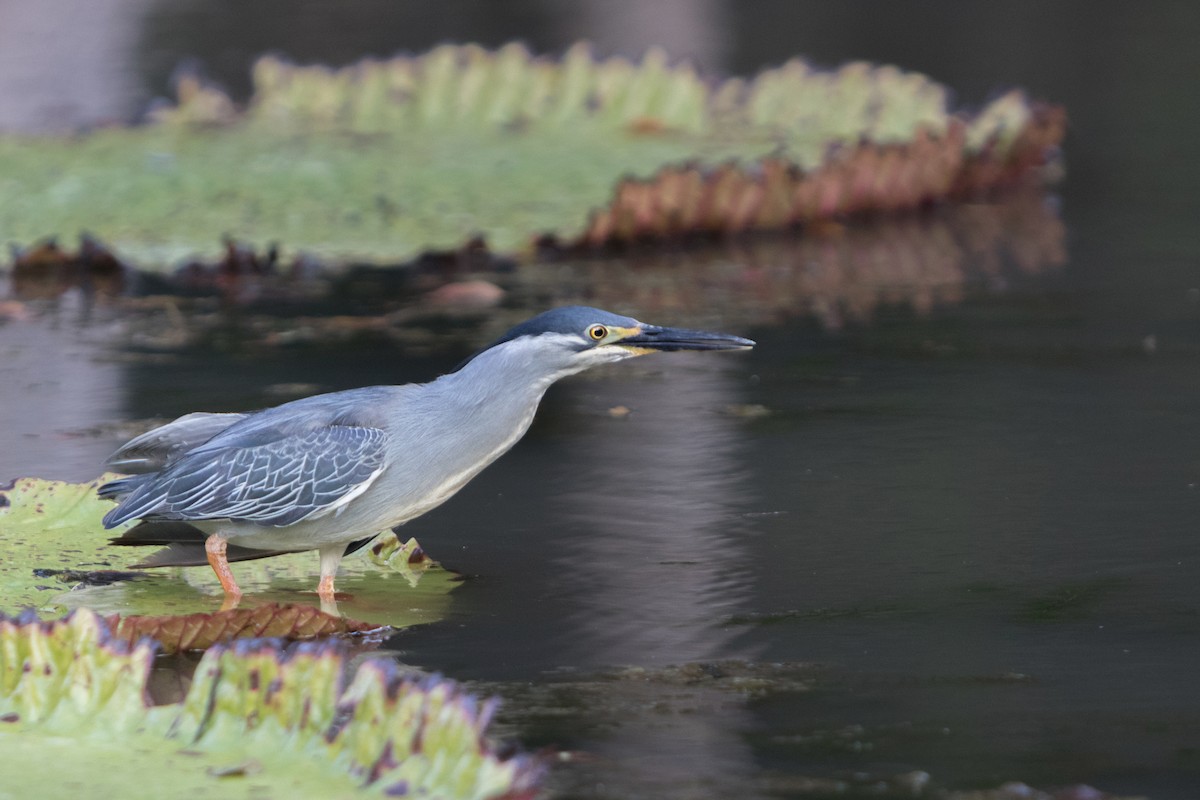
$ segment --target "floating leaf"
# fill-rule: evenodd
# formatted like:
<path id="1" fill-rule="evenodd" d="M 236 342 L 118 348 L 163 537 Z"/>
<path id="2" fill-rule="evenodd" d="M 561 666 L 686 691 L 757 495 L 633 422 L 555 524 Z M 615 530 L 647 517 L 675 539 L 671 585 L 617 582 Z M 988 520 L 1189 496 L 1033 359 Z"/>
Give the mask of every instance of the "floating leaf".
<path id="1" fill-rule="evenodd" d="M 284 244 L 329 258 L 401 262 L 427 250 L 452 251 L 477 238 L 499 253 L 528 252 L 539 236 L 582 247 L 631 239 L 784 227 L 837 215 L 909 209 L 936 200 L 987 191 L 1036 174 L 1064 135 L 1063 111 L 1029 102 L 1019 91 L 1002 96 L 971 118 L 948 109 L 946 89 L 923 75 L 859 62 L 823 72 L 796 60 L 747 80 L 706 81 L 691 67 L 652 49 L 638 64 L 621 58 L 598 59 L 584 46 L 573 47 L 561 60 L 539 59 L 517 44 L 490 51 L 471 45 L 439 47 L 425 55 L 364 62 L 340 69 L 292 65 L 267 57 L 254 66 L 254 95 L 240 116 L 214 90 L 186 82 L 175 107 L 158 112 L 158 125 L 107 129 L 68 140 L 0 136 L 1 215 L 9 239 L 32 242 L 49 232 L 99 231 L 125 256 L 165 268 L 171 259 L 211 252 L 223 234 Z"/>
<path id="2" fill-rule="evenodd" d="M 86 483 L 68 483 L 23 477 L 0 489 L 0 568 L 0 608 L 12 611 L 31 606 L 44 616 L 56 616 L 71 608 L 86 607 L 106 615 L 149 615 L 210 613 L 218 607 L 224 595 L 214 574 L 206 567 L 125 571 L 142 555 L 132 548 L 110 546 L 108 540 L 122 530 L 105 531 L 100 519 L 113 504 L 97 497 L 95 488 L 115 476 L 107 475 Z M 382 547 L 405 554 L 375 565 L 362 556 L 346 558 L 338 575 L 339 611 L 364 623 L 402 627 L 438 619 L 444 612 L 457 577 L 427 559 L 409 563 L 409 555 L 420 549 L 414 540 L 401 544 L 390 532 L 380 537 Z M 241 605 L 249 610 L 265 604 L 314 604 L 319 560 L 309 551 L 232 565 L 245 594 Z"/>
<path id="3" fill-rule="evenodd" d="M 78 610 L 62 621 L 0 618 L 0 783 L 11 796 L 157 798 L 169 787 L 172 796 L 271 797 L 342 797 L 364 790 L 375 794 L 457 798 L 532 798 L 536 792 L 543 765 L 527 757 L 501 758 L 484 735 L 495 703 L 478 701 L 450 682 L 435 677 L 419 680 L 400 678 L 393 663 L 375 659 L 361 664 L 347 685 L 343 680 L 347 661 L 335 647 L 302 645 L 287 652 L 262 639 L 209 650 L 199 663 L 193 682 L 181 703 L 150 706 L 145 695 L 154 649 L 146 643 L 131 647 L 113 637 L 104 621 L 88 610 Z"/>

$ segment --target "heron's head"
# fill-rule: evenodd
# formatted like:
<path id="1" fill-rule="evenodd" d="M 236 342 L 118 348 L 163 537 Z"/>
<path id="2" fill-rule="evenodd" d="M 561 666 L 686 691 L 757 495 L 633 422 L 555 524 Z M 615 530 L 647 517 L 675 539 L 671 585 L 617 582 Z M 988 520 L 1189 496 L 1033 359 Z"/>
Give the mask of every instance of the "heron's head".
<path id="1" fill-rule="evenodd" d="M 733 335 L 653 325 L 598 309 L 580 306 L 569 306 L 546 311 L 514 327 L 483 352 L 504 348 L 507 355 L 544 367 L 548 375 L 558 378 L 597 365 L 660 351 L 749 349 L 755 345 L 754 341 Z"/>

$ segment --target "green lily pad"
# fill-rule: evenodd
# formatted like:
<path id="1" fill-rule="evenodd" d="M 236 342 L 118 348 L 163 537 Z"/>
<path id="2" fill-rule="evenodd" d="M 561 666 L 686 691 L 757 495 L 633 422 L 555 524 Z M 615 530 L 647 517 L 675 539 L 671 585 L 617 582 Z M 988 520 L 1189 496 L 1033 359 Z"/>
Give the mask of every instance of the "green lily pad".
<path id="1" fill-rule="evenodd" d="M 57 798 L 95 797 L 154 798 L 165 796 L 252 798 L 346 797 L 361 793 L 448 798 L 528 798 L 534 796 L 543 767 L 528 757 L 501 758 L 485 736 L 493 703 L 481 703 L 450 682 L 436 678 L 400 680 L 393 663 L 374 659 L 361 664 L 347 684 L 345 658 L 335 647 L 306 645 L 287 652 L 262 639 L 208 650 L 182 703 L 151 706 L 145 698 L 154 649 L 147 643 L 131 648 L 112 637 L 102 619 L 82 608 L 61 621 L 0 618 L 0 783 L 6 796 Z"/>
<path id="2" fill-rule="evenodd" d="M 208 567 L 171 568 L 140 571 L 133 575 L 118 574 L 141 557 L 136 549 L 109 545 L 108 539 L 121 532 L 105 530 L 100 520 L 113 504 L 96 496 L 96 487 L 114 477 L 107 475 L 83 484 L 22 477 L 0 491 L 0 609 L 14 611 L 30 606 L 44 617 L 58 617 L 67 609 L 85 607 L 105 615 L 143 615 L 188 614 L 217 611 L 224 596 L 218 582 Z M 386 558 L 357 555 L 345 559 L 338 576 L 339 602 L 334 610 L 359 621 L 400 628 L 440 619 L 448 608 L 450 590 L 457 585 L 457 576 L 432 563 L 408 563 L 416 542 L 399 543 L 391 532 L 382 536 Z M 298 553 L 232 565 L 245 595 L 241 606 L 249 608 L 265 604 L 317 604 L 318 561 L 315 553 Z M 119 579 L 105 585 L 88 584 L 114 578 Z"/>
<path id="3" fill-rule="evenodd" d="M 336 70 L 261 59 L 254 69 L 255 93 L 244 112 L 215 90 L 185 81 L 177 106 L 159 112 L 157 125 L 102 130 L 69 139 L 0 136 L 0 214 L 8 239 L 25 242 L 92 229 L 122 256 L 158 269 L 195 254 L 215 258 L 224 233 L 245 241 L 271 241 L 336 262 L 357 259 L 397 264 L 427 250 L 452 250 L 479 236 L 497 253 L 526 253 L 541 235 L 576 244 L 633 236 L 783 227 L 833 214 L 911 208 L 968 189 L 989 189 L 1035 169 L 1062 134 L 1061 118 L 1044 125 L 1038 108 L 1017 91 L 997 99 L 971 118 L 950 111 L 945 88 L 923 75 L 859 62 L 827 72 L 795 60 L 750 79 L 708 81 L 654 49 L 638 64 L 620 58 L 598 59 L 579 45 L 557 60 L 536 58 L 516 44 L 492 52 L 473 46 L 438 48 L 422 56 L 367 62 Z"/>

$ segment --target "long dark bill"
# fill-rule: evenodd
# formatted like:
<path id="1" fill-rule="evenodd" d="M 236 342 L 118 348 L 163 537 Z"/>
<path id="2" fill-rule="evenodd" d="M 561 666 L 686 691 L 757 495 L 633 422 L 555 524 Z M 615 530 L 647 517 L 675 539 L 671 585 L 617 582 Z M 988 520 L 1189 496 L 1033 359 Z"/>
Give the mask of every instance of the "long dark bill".
<path id="1" fill-rule="evenodd" d="M 755 341 L 729 334 L 647 325 L 643 325 L 637 333 L 619 341 L 619 345 L 658 351 L 748 349 L 754 347 Z"/>

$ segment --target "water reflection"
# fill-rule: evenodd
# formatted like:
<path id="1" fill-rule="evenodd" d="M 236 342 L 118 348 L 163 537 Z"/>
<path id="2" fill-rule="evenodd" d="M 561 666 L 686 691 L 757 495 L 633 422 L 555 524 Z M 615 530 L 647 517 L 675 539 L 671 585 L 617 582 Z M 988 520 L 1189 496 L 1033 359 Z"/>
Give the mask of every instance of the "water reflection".
<path id="1" fill-rule="evenodd" d="M 935 306 L 958 303 L 969 284 L 983 282 L 993 290 L 1003 290 L 1012 276 L 1035 274 L 1060 268 L 1066 263 L 1065 230 L 1055 203 L 1040 191 L 1029 189 L 995 200 L 956 204 L 933 213 L 873 221 L 869 224 L 829 225 L 800 235 L 734 239 L 714 249 L 634 251 L 627 258 L 538 264 L 520 272 L 514 292 L 523 297 L 585 298 L 597 305 L 634 306 L 649 315 L 699 317 L 719 308 L 723 319 L 763 325 L 786 317 L 815 315 L 826 328 L 838 329 L 848 321 L 865 322 L 882 306 L 905 304 L 925 315 Z"/>
<path id="2" fill-rule="evenodd" d="M 588 452 L 554 490 L 552 513 L 571 529 L 556 565 L 564 588 L 572 597 L 572 626 L 563 647 L 565 663 L 591 663 L 661 665 L 708 659 L 729 653 L 733 631 L 713 624 L 723 616 L 734 613 L 749 592 L 749 574 L 739 511 L 752 500 L 740 421 L 717 410 L 742 401 L 737 373 L 710 355 L 675 354 L 669 375 L 643 375 L 635 387 L 609 373 L 604 384 L 589 387 L 607 403 L 629 402 L 632 412 L 617 421 L 593 416 L 579 430 Z"/>
<path id="3" fill-rule="evenodd" d="M 533 313 L 554 305 L 584 303 L 700 328 L 719 322 L 734 326 L 770 325 L 792 317 L 815 316 L 826 329 L 868 321 L 883 306 L 908 305 L 924 315 L 937 306 L 958 303 L 972 286 L 1002 293 L 1014 277 L 1055 271 L 1065 263 L 1065 234 L 1054 201 L 1033 189 L 986 201 L 959 204 L 925 214 L 808 230 L 803 234 L 736 238 L 710 246 L 647 248 L 608 258 L 557 255 L 513 268 L 512 262 L 491 260 L 474 251 L 382 269 L 357 268 L 329 277 L 295 253 L 264 261 L 228 257 L 213 265 L 190 264 L 172 277 L 144 276 L 129 282 L 140 297 L 117 298 L 111 312 L 123 315 L 123 344 L 159 350 L 211 345 L 215 337 L 268 347 L 346 342 L 368 334 L 399 344 L 410 354 L 476 347 Z M 12 297 L 31 306 L 77 287 L 97 293 L 111 282 L 111 263 L 85 259 L 83 246 L 78 257 L 58 252 L 59 261 L 26 259 L 13 270 Z M 255 253 L 238 243 L 232 254 Z M 479 287 L 488 289 L 481 303 Z"/>
<path id="4" fill-rule="evenodd" d="M 196 286 L 189 270 L 179 284 L 144 276 L 129 282 L 142 297 L 100 296 L 112 270 L 107 261 L 84 262 L 82 245 L 78 263 L 37 262 L 14 269 L 10 287 L 0 286 L 0 341 L 30 354 L 30 363 L 57 364 L 62 341 L 22 329 L 44 318 L 88 328 L 69 335 L 95 344 L 98 354 L 114 344 L 167 354 L 198 348 L 238 351 L 270 362 L 283 350 L 353 344 L 360 351 L 366 338 L 385 348 L 401 348 L 400 358 L 475 348 L 532 313 L 557 304 L 584 302 L 655 320 L 703 328 L 721 325 L 740 330 L 813 314 L 829 329 L 867 320 L 882 306 L 907 305 L 921 312 L 960 301 L 971 286 L 1002 292 L 1014 276 L 1054 270 L 1064 263 L 1064 230 L 1054 205 L 1039 192 L 1023 192 L 992 201 L 957 205 L 929 214 L 830 229 L 807 236 L 781 235 L 736 239 L 713 247 L 633 251 L 623 258 L 546 260 L 499 272 L 478 261 L 437 260 L 385 270 L 358 270 L 334 278 L 225 269 L 219 286 Z M 6 453 L 29 452 L 30 458 L 0 460 L 1 475 L 30 473 L 32 463 L 57 476 L 85 478 L 83 459 L 62 459 L 41 428 L 18 414 L 29 395 L 12 396 L 20 382 L 7 381 L 1 408 L 11 411 L 0 430 Z M 426 298 L 441 287 L 468 279 L 485 280 L 504 289 L 500 308 L 431 307 Z M 138 379 L 122 378 L 126 368 L 89 361 L 79 375 L 104 372 L 113 393 L 125 382 L 131 395 L 147 391 Z M 283 382 L 311 379 L 288 372 Z M 366 377 L 367 384 L 395 377 Z M 154 407 L 153 415 L 166 416 L 170 411 Z M 97 453 L 115 440 L 92 447 Z"/>
<path id="5" fill-rule="evenodd" d="M 719 410 L 744 401 L 742 363 L 709 354 L 674 354 L 664 374 L 651 362 L 638 369 L 636 363 L 570 388 L 589 392 L 593 407 L 610 408 L 626 403 L 631 411 L 617 420 L 593 414 L 578 427 L 575 445 L 587 448 L 551 492 L 549 513 L 562 525 L 552 572 L 565 601 L 560 608 L 570 617 L 555 657 L 567 664 L 660 666 L 726 658 L 733 654 L 754 657 L 732 641 L 739 631 L 717 624 L 722 617 L 743 610 L 754 581 L 741 510 L 755 502 L 742 421 Z M 753 753 L 740 734 L 751 722 L 741 701 L 689 687 L 685 707 L 705 706 L 704 714 L 677 709 L 679 688 L 625 679 L 605 686 L 600 706 L 583 712 L 593 725 L 615 716 L 623 719 L 616 734 L 589 740 L 585 748 L 603 765 L 587 795 L 624 796 L 651 788 L 658 797 L 693 796 L 707 786 L 728 784 L 753 773 Z M 653 723 L 642 710 L 653 705 L 663 710 Z"/>
<path id="6" fill-rule="evenodd" d="M 112 447 L 96 434 L 120 419 L 123 395 L 124 369 L 118 362 L 98 360 L 94 339 L 98 331 L 81 329 L 75 322 L 81 313 L 76 308 L 78 298 L 71 294 L 57 312 L 4 325 L 0 316 L 0 483 L 21 475 L 80 480 L 94 478 Z"/>

